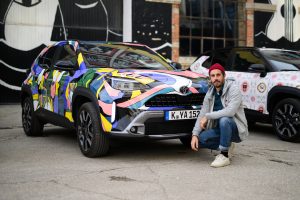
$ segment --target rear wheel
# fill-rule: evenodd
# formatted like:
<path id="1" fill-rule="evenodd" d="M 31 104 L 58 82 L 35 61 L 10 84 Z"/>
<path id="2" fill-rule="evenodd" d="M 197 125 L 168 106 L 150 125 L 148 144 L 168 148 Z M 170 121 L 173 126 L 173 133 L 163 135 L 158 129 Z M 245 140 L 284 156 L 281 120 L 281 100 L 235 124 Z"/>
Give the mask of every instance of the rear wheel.
<path id="1" fill-rule="evenodd" d="M 299 141 L 300 137 L 300 102 L 298 99 L 288 98 L 279 102 L 275 107 L 273 111 L 272 118 L 273 127 L 274 127 L 276 133 L 280 139 L 287 141 L 294 142 Z"/>
<path id="2" fill-rule="evenodd" d="M 41 136 L 42 134 L 43 129 L 44 125 L 41 123 L 37 117 L 34 112 L 33 103 L 30 97 L 26 97 L 22 104 L 22 124 L 24 131 L 27 136 Z"/>
<path id="3" fill-rule="evenodd" d="M 100 125 L 101 123 L 97 110 L 95 108 L 92 103 L 88 102 L 89 103 L 84 103 L 80 108 L 77 116 L 76 127 L 78 141 L 81 151 L 85 156 L 90 157 L 96 157 L 103 156 L 107 154 L 109 149 L 109 140 L 108 135 L 105 134 L 102 129 Z"/>

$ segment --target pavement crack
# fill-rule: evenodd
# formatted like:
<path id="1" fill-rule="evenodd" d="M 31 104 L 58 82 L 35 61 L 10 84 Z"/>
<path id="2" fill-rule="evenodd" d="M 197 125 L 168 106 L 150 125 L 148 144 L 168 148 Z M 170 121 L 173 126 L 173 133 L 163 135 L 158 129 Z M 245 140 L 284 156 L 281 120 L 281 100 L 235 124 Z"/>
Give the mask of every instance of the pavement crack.
<path id="1" fill-rule="evenodd" d="M 270 159 L 268 160 L 273 162 L 285 164 L 290 166 L 294 166 L 294 164 L 290 162 L 284 161 L 277 159 Z"/>
<path id="2" fill-rule="evenodd" d="M 166 189 L 162 183 L 160 182 L 160 178 L 159 174 L 156 173 L 150 166 L 146 166 L 149 171 L 153 174 L 154 174 L 156 178 L 155 177 L 155 182 L 153 182 L 153 183 L 158 185 L 161 189 L 163 193 L 164 197 L 163 199 L 169 199 Z"/>
<path id="3" fill-rule="evenodd" d="M 131 182 L 136 181 L 136 180 L 129 178 L 125 176 L 109 176 L 111 182 L 112 181 L 116 181 Z"/>
<path id="4" fill-rule="evenodd" d="M 52 183 L 55 184 L 60 185 L 70 189 L 86 193 L 90 194 L 91 193 L 98 195 L 102 195 L 106 197 L 108 197 L 112 199 L 119 200 L 124 200 L 124 198 L 122 198 L 116 197 L 112 195 L 107 195 L 109 194 L 94 191 L 85 189 L 79 187 L 73 186 L 69 184 L 65 183 L 61 183 L 57 180 L 49 180 L 51 181 L 47 181 Z"/>

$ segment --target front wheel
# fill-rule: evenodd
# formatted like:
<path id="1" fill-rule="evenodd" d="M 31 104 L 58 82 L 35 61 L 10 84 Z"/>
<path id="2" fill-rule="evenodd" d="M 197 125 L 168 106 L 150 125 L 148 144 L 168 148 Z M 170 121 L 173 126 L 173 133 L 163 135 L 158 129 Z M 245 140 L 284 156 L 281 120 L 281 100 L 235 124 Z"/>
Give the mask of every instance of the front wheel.
<path id="1" fill-rule="evenodd" d="M 37 117 L 34 112 L 33 103 L 31 98 L 30 97 L 26 97 L 24 101 L 22 103 L 22 124 L 24 131 L 27 136 L 41 136 L 42 134 L 43 128 L 44 126 Z"/>
<path id="2" fill-rule="evenodd" d="M 279 102 L 275 107 L 273 111 L 272 118 L 273 128 L 274 126 L 275 131 L 279 138 L 286 141 L 295 142 L 299 141 L 300 137 L 300 102 L 298 99 L 288 98 Z"/>
<path id="3" fill-rule="evenodd" d="M 77 117 L 76 128 L 78 141 L 81 151 L 85 156 L 90 157 L 96 157 L 103 156 L 107 154 L 109 149 L 109 140 L 108 135 L 105 134 L 102 129 L 100 125 L 101 123 L 98 113 L 92 103 L 88 102 L 89 103 L 84 103 L 80 108 Z"/>

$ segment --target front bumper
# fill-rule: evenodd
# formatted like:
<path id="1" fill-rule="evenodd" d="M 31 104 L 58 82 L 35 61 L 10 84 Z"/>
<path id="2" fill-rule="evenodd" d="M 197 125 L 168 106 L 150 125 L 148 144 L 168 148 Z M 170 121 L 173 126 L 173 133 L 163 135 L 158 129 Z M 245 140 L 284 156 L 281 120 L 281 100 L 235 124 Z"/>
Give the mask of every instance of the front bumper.
<path id="1" fill-rule="evenodd" d="M 194 125 L 196 120 L 195 119 L 189 120 L 178 120 L 166 121 L 164 118 L 164 111 L 137 111 L 130 116 L 127 115 L 124 119 L 124 117 L 118 122 L 119 124 L 110 132 L 111 136 L 124 137 L 144 137 L 154 139 L 170 139 L 191 136 Z M 122 121 L 127 121 L 123 124 Z"/>

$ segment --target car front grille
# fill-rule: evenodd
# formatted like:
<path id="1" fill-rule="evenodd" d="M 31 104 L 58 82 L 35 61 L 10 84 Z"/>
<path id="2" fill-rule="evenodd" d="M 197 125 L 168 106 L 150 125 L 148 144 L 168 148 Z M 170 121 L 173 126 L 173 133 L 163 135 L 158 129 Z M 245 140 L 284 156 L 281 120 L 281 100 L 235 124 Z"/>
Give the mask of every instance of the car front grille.
<path id="1" fill-rule="evenodd" d="M 159 120 L 155 119 L 150 119 L 145 122 L 145 135 L 159 135 L 185 133 L 191 133 L 195 124 L 196 119 L 188 120 L 184 120 L 168 121 L 164 121 L 164 119 Z"/>
<path id="2" fill-rule="evenodd" d="M 190 94 L 186 96 L 183 96 L 175 94 L 163 94 L 157 95 L 148 100 L 145 104 L 145 106 L 150 107 L 164 107 L 183 106 L 202 105 L 204 98 L 205 94 L 202 94 L 198 93 L 196 94 Z"/>

